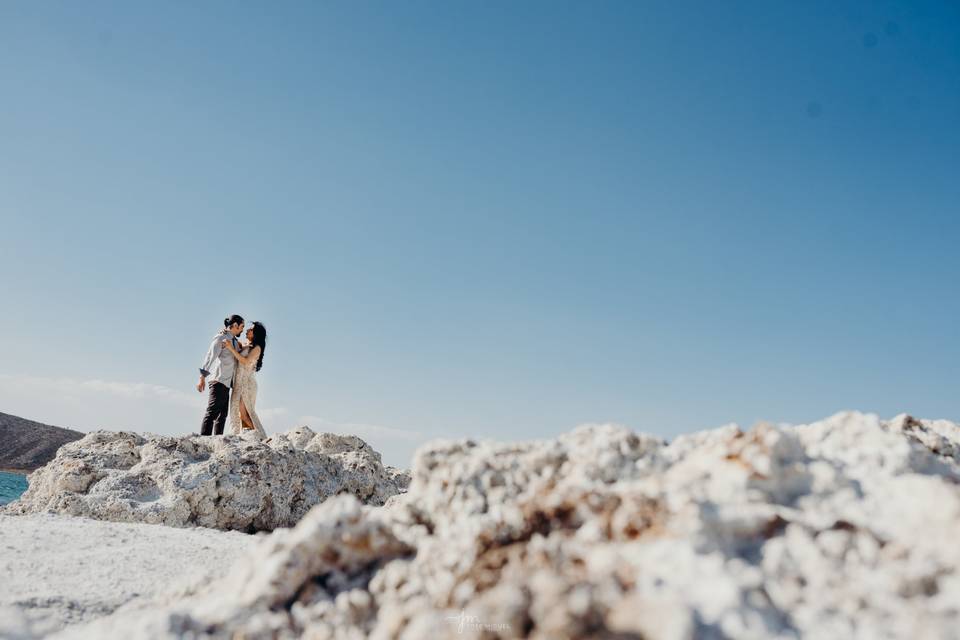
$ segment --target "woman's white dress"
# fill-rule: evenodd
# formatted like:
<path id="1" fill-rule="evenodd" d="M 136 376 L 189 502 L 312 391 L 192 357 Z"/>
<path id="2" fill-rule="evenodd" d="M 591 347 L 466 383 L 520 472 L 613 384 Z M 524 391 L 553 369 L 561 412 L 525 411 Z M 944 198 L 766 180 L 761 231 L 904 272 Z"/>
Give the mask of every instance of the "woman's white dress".
<path id="1" fill-rule="evenodd" d="M 255 369 L 256 361 L 252 362 L 248 365 L 244 365 L 238 361 L 234 377 L 229 410 L 230 422 L 230 433 L 234 435 L 242 435 L 262 439 L 268 437 L 260 421 L 255 409 L 257 392 L 258 388 Z M 241 418 L 241 402 L 243 404 L 249 417 L 255 428 L 254 430 L 244 429 Z M 250 351 L 250 347 L 246 345 L 240 353 L 246 357 Z"/>

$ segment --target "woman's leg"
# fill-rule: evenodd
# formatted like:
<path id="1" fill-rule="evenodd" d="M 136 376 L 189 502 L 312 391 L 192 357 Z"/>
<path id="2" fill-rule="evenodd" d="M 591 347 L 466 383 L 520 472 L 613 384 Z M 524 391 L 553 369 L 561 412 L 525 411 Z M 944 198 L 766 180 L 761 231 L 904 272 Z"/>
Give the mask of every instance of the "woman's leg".
<path id="1" fill-rule="evenodd" d="M 247 387 L 241 401 L 243 408 L 242 414 L 246 428 L 250 430 L 247 433 L 255 434 L 258 438 L 262 439 L 267 437 L 266 433 L 256 412 L 257 388 L 256 380 L 252 379 Z"/>
<path id="2" fill-rule="evenodd" d="M 241 420 L 243 425 L 245 429 L 251 430 L 255 428 L 249 415 L 246 409 L 245 404 L 241 397 L 240 406 Z"/>

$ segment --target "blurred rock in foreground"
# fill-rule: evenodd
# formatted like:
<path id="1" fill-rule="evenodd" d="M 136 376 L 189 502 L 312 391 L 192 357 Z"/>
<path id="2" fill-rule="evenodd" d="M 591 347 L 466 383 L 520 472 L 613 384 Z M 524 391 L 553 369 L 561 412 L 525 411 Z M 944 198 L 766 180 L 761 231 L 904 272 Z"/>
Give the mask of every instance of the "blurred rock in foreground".
<path id="1" fill-rule="evenodd" d="M 952 422 L 916 420 L 904 415 L 885 422 L 870 414 L 845 412 L 806 426 L 759 425 L 746 432 L 733 425 L 680 437 L 670 443 L 611 425 L 584 426 L 553 440 L 514 444 L 435 440 L 417 451 L 409 493 L 392 498 L 384 508 L 368 507 L 349 495 L 335 497 L 314 508 L 295 528 L 266 535 L 227 577 L 192 599 L 136 616 L 114 616 L 68 632 L 67 637 L 130 638 L 519 638 L 957 638 L 960 619 L 960 428 Z"/>

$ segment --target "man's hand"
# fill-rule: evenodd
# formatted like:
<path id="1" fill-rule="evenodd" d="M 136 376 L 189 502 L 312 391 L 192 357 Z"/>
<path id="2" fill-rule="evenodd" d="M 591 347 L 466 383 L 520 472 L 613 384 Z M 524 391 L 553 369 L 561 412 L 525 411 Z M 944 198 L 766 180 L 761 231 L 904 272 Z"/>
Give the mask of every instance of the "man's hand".
<path id="1" fill-rule="evenodd" d="M 197 387 L 197 391 L 202 393 L 204 391 L 205 387 L 205 377 L 201 376 L 198 383 Z"/>

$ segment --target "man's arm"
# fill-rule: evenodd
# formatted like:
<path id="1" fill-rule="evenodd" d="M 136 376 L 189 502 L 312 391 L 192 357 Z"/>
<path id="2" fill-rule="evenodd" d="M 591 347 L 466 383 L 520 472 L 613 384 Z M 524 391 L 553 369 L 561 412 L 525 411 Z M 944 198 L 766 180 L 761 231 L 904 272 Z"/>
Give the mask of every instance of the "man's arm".
<path id="1" fill-rule="evenodd" d="M 200 368 L 200 379 L 197 387 L 199 392 L 203 392 L 205 385 L 205 379 L 210 373 L 210 369 L 219 356 L 222 349 L 221 342 L 222 337 L 218 335 L 214 339 L 207 351 L 206 355 Z"/>

